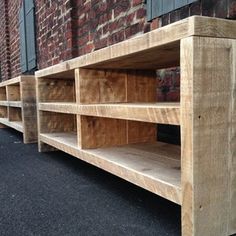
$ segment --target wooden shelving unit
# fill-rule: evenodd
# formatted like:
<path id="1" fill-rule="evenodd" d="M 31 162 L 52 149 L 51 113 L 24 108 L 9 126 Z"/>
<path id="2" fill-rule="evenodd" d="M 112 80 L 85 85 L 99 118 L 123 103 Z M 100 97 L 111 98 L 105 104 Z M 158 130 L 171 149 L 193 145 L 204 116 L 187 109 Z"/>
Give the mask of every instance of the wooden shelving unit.
<path id="1" fill-rule="evenodd" d="M 21 76 L 16 78 L 0 83 L 0 127 L 2 128 L 6 127 L 10 127 L 18 131 L 23 133 L 24 143 L 30 143 L 37 142 L 37 138 L 38 134 L 37 129 L 37 118 L 36 101 L 35 76 Z"/>
<path id="2" fill-rule="evenodd" d="M 236 22 L 225 20 L 194 16 L 178 22 L 129 40 L 42 70 L 36 73 L 36 81 L 38 109 L 39 143 L 39 151 L 46 151 L 61 150 L 120 177 L 180 205 L 182 209 L 182 235 L 207 236 L 217 236 L 230 235 L 236 233 L 236 147 L 235 130 L 236 104 L 234 95 L 236 74 Z M 181 100 L 177 103 L 161 103 L 156 100 L 156 69 L 167 68 L 180 65 L 181 75 Z M 181 130 L 181 147 L 157 141 L 158 124 L 179 125 Z"/>

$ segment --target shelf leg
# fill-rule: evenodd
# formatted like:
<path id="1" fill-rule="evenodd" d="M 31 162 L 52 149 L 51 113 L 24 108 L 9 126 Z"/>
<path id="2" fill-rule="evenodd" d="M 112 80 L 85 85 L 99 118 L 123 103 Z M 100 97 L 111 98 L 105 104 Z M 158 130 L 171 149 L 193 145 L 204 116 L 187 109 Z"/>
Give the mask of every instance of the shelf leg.
<path id="1" fill-rule="evenodd" d="M 236 69 L 236 40 L 198 37 L 191 37 L 181 40 L 181 141 L 182 201 L 182 236 L 227 236 L 236 233 L 236 139 L 236 103 L 235 99 L 236 81 L 235 71 Z"/>
<path id="2" fill-rule="evenodd" d="M 32 76 L 32 78 L 22 78 L 22 81 L 20 89 L 22 104 L 22 117 L 24 128 L 24 143 L 35 143 L 37 142 L 38 134 L 37 119 L 36 98 L 36 89 L 35 80 Z"/>

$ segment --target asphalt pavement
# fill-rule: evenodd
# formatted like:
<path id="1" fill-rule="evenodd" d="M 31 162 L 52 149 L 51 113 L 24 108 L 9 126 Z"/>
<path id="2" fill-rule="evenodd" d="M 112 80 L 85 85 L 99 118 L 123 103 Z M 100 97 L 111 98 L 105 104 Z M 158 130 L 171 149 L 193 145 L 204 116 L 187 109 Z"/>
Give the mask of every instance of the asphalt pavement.
<path id="1" fill-rule="evenodd" d="M 85 163 L 76 158 L 62 152 L 42 153 L 38 153 L 36 144 L 23 145 L 22 140 L 22 135 L 15 131 L 10 129 L 0 129 L 0 236 L 97 236 L 104 236 L 176 236 L 180 235 L 181 225 L 181 210 L 179 206 L 155 195 L 93 166 Z"/>

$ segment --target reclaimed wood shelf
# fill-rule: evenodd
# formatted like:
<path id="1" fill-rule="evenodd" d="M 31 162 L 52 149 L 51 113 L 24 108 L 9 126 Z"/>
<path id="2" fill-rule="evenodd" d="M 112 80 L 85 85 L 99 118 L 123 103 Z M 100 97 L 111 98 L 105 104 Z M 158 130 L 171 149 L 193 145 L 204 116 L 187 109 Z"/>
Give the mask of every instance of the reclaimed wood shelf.
<path id="1" fill-rule="evenodd" d="M 83 160 L 131 182 L 168 199 L 179 204 L 181 201 L 181 192 L 180 185 L 181 187 L 180 172 L 180 148 L 174 145 L 162 143 L 157 143 L 135 144 L 116 147 L 92 149 L 81 150 L 77 145 L 77 138 L 75 133 L 51 133 L 47 134 L 41 134 L 40 139 L 51 145 Z"/>
<path id="2" fill-rule="evenodd" d="M 235 132 L 236 103 L 234 96 L 236 73 L 236 22 L 232 21 L 198 16 L 194 16 L 117 44 L 36 72 L 37 104 L 38 102 L 39 152 L 61 150 L 180 205 L 182 210 L 182 236 L 227 236 L 236 233 L 236 162 L 235 149 L 236 145 Z M 180 101 L 175 103 L 159 102 L 156 93 L 157 87 L 156 70 L 180 66 L 181 82 Z M 181 131 L 181 146 L 158 142 L 157 137 L 159 124 L 178 125 Z"/>
<path id="3" fill-rule="evenodd" d="M 101 117 L 121 119 L 127 119 L 131 120 L 147 122 L 165 124 L 180 125 L 180 107 L 179 103 L 129 103 L 107 104 L 103 104 L 81 105 L 73 103 L 39 103 L 39 110 L 46 111 L 50 111 L 62 113 L 66 113 L 82 115 L 88 116 Z"/>
<path id="4" fill-rule="evenodd" d="M 24 143 L 30 143 L 37 142 L 37 134 L 38 136 L 37 127 L 37 120 L 36 99 L 35 76 L 24 76 L 26 75 L 9 80 L 0 83 L 0 128 L 9 127 L 14 129 L 24 134 L 23 135 Z"/>

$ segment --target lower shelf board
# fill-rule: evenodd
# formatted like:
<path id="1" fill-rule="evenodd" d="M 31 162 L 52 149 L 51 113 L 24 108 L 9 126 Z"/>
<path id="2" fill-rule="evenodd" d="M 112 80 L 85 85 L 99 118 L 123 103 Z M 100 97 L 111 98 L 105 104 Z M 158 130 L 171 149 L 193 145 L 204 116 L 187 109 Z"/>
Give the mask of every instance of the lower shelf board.
<path id="1" fill-rule="evenodd" d="M 85 149 L 81 150 L 77 145 L 77 136 L 73 133 L 48 133 L 46 134 L 40 134 L 40 141 L 54 147 L 80 159 L 120 177 L 128 181 L 152 192 L 176 203 L 181 205 L 181 181 L 180 158 L 180 147 L 178 146 L 159 142 L 153 143 L 132 144 L 124 146 L 116 147 L 93 149 Z"/>
<path id="2" fill-rule="evenodd" d="M 0 123 L 4 125 L 14 129 L 18 131 L 23 133 L 23 123 L 20 121 L 9 121 L 8 119 L 4 118 L 0 118 Z"/>

